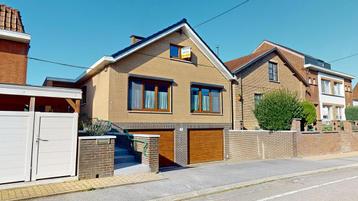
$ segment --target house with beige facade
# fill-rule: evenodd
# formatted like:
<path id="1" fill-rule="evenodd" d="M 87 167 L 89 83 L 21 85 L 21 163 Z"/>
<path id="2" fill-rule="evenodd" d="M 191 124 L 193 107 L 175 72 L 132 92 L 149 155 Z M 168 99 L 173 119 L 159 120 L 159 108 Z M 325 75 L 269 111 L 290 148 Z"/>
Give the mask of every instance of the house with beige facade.
<path id="1" fill-rule="evenodd" d="M 272 48 L 270 49 L 256 52 L 249 55 L 232 60 L 225 63 L 226 65 L 236 77 L 237 81 L 233 83 L 233 113 L 234 129 L 247 129 L 251 130 L 260 128 L 253 112 L 257 103 L 261 100 L 264 94 L 270 91 L 281 89 L 289 90 L 297 94 L 297 95 L 302 101 L 305 97 L 306 91 L 309 84 L 291 63 L 278 48 Z"/>
<path id="2" fill-rule="evenodd" d="M 84 73 L 74 80 L 51 78 L 46 78 L 45 85 L 56 86 L 71 86 L 82 89 L 83 93 L 81 108 L 81 117 L 96 118 L 110 121 L 119 128 L 128 130 L 129 133 L 154 134 L 160 135 L 160 143 L 159 148 L 160 156 L 159 161 L 161 166 L 182 165 L 212 161 L 222 160 L 226 158 L 226 134 L 232 126 L 232 119 L 231 83 L 234 78 L 231 73 L 222 62 L 194 30 L 185 19 L 147 37 L 131 36 L 131 45 L 109 56 L 104 56 L 95 63 Z"/>
<path id="3" fill-rule="evenodd" d="M 265 40 L 255 49 L 253 53 L 260 52 L 274 48 L 278 48 L 287 59 L 305 79 L 309 85 L 305 98 L 310 101 L 315 105 L 317 113 L 317 121 L 328 122 L 332 120 L 345 120 L 345 108 L 353 104 L 353 97 L 352 80 L 354 76 L 341 72 L 332 69 L 330 64 L 322 60 L 298 51 L 282 45 L 269 41 Z"/>

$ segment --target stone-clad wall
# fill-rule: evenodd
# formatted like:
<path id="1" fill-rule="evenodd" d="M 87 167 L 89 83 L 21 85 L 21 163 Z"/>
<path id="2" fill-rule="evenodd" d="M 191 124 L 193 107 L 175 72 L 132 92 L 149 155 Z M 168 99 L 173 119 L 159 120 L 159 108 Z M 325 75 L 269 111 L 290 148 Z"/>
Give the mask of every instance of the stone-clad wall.
<path id="1" fill-rule="evenodd" d="M 78 146 L 78 168 L 77 170 L 79 179 L 84 179 L 99 178 L 104 177 L 113 176 L 114 172 L 114 159 L 115 137 L 113 136 L 90 136 L 86 137 L 79 137 Z"/>

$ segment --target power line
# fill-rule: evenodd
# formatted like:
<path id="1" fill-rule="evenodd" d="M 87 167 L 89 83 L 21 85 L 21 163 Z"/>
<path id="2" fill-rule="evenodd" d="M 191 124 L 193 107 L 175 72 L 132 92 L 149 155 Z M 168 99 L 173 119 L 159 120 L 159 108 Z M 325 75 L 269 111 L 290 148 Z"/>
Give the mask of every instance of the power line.
<path id="1" fill-rule="evenodd" d="M 250 1 L 251 0 L 246 0 L 242 2 L 227 10 L 221 13 L 206 20 L 194 26 L 194 28 L 196 28 L 205 24 L 219 17 L 228 13 L 233 10 L 242 6 Z"/>
<path id="2" fill-rule="evenodd" d="M 42 62 L 49 63 L 53 64 L 60 65 L 68 67 L 83 69 L 89 69 L 89 67 L 87 67 L 76 65 L 63 63 L 55 61 L 48 60 L 39 58 L 31 57 L 26 57 L 29 59 Z"/>
<path id="3" fill-rule="evenodd" d="M 332 63 L 343 60 L 356 56 L 358 56 L 358 52 L 347 56 L 332 60 L 333 61 L 329 61 L 329 63 Z"/>

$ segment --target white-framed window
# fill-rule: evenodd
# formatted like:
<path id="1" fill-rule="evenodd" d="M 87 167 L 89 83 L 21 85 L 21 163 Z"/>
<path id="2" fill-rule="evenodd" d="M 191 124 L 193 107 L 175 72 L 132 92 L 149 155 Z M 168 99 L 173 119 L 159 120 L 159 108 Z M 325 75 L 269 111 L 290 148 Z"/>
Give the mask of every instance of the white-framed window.
<path id="1" fill-rule="evenodd" d="M 343 118 L 343 107 L 341 106 L 336 106 L 336 120 L 342 120 Z"/>
<path id="2" fill-rule="evenodd" d="M 323 120 L 331 120 L 331 107 L 326 105 L 324 105 L 322 109 Z"/>
<path id="3" fill-rule="evenodd" d="M 331 94 L 331 88 L 330 81 L 328 80 L 323 80 L 322 78 L 321 83 L 321 85 L 322 93 L 327 94 Z"/>
<path id="4" fill-rule="evenodd" d="M 342 96 L 342 92 L 341 87 L 342 87 L 342 83 L 338 82 L 334 82 L 333 91 L 334 95 L 341 96 Z"/>

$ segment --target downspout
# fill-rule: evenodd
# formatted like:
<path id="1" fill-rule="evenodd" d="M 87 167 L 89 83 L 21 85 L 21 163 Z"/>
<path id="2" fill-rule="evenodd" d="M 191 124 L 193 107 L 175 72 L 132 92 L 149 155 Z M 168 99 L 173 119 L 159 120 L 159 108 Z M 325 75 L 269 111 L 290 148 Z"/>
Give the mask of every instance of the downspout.
<path id="1" fill-rule="evenodd" d="M 240 83 L 239 81 L 240 87 L 240 92 L 241 96 L 240 100 L 241 104 L 241 120 L 243 124 L 244 121 L 244 111 L 243 100 L 244 102 L 243 93 L 243 88 L 242 77 L 240 77 Z"/>
<path id="2" fill-rule="evenodd" d="M 235 128 L 235 103 L 234 96 L 235 98 L 234 93 L 234 85 L 235 80 L 231 80 L 231 105 L 232 103 L 231 108 L 231 120 L 232 128 L 230 129 L 234 130 Z"/>

